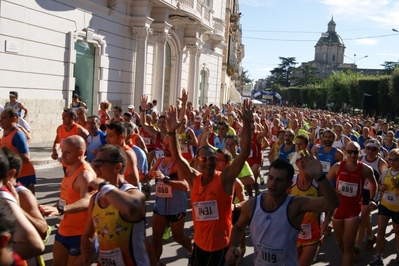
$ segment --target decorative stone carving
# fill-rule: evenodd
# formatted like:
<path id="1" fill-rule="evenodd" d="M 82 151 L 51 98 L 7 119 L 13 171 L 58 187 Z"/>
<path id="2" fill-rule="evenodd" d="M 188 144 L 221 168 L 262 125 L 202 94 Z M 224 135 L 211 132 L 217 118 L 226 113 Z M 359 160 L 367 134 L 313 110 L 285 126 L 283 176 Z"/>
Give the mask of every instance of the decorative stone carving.
<path id="1" fill-rule="evenodd" d="M 202 51 L 202 46 L 200 45 L 186 45 L 186 50 L 191 54 L 196 54 L 197 56 L 201 55 Z"/>
<path id="2" fill-rule="evenodd" d="M 162 43 L 166 42 L 167 39 L 172 37 L 171 36 L 171 35 L 167 33 L 161 32 L 161 33 L 159 32 L 155 32 L 157 33 L 153 33 L 153 35 L 157 43 Z"/>
<path id="3" fill-rule="evenodd" d="M 152 33 L 152 29 L 147 27 L 133 27 L 133 33 L 137 35 L 135 36 L 139 39 L 147 39 L 150 34 Z"/>

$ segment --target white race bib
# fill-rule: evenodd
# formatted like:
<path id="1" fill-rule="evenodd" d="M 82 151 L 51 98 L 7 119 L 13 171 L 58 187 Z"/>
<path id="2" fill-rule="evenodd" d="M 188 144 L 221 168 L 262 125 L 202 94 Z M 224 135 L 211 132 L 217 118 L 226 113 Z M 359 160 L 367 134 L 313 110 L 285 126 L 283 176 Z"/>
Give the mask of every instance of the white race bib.
<path id="1" fill-rule="evenodd" d="M 255 256 L 256 256 L 256 262 L 260 265 L 270 266 L 268 265 L 274 266 L 281 265 L 285 265 L 285 249 L 281 248 L 276 248 L 268 247 L 264 245 L 260 244 L 258 244 Z"/>
<path id="2" fill-rule="evenodd" d="M 357 196 L 358 188 L 358 184 L 349 182 L 339 181 L 338 188 L 338 193 L 345 196 L 350 197 L 355 197 Z"/>
<path id="3" fill-rule="evenodd" d="M 203 221 L 218 220 L 219 218 L 217 204 L 217 200 L 213 200 L 211 201 L 195 202 L 194 204 L 194 208 L 196 216 L 196 221 Z"/>
<path id="4" fill-rule="evenodd" d="M 324 173 L 328 173 L 330 171 L 331 163 L 332 162 L 320 161 L 321 165 L 322 163 L 322 168 Z"/>
<path id="5" fill-rule="evenodd" d="M 145 137 L 143 137 L 143 138 L 145 145 L 151 145 L 151 138 Z"/>
<path id="6" fill-rule="evenodd" d="M 120 248 L 116 248 L 116 249 L 105 251 L 99 250 L 99 256 L 98 261 L 101 266 L 125 266 L 125 265 Z"/>
<path id="7" fill-rule="evenodd" d="M 66 204 L 66 201 L 62 199 L 59 199 L 58 206 L 64 206 L 65 208 Z M 62 216 L 61 214 L 58 218 L 61 220 L 65 219 L 64 218 L 64 213 Z"/>
<path id="8" fill-rule="evenodd" d="M 311 224 L 301 224 L 301 229 L 299 233 L 298 238 L 301 239 L 306 240 L 311 239 L 312 233 L 311 228 Z"/>
<path id="9" fill-rule="evenodd" d="M 385 191 L 383 194 L 383 199 L 388 203 L 394 205 L 399 205 L 398 199 L 398 195 L 397 194 Z"/>
<path id="10" fill-rule="evenodd" d="M 156 149 L 155 154 L 156 159 L 158 159 L 162 157 L 164 157 L 164 151 L 162 150 L 157 150 Z"/>
<path id="11" fill-rule="evenodd" d="M 189 151 L 189 147 L 187 146 L 189 145 L 183 144 L 181 146 L 181 152 L 184 153 L 188 153 Z"/>
<path id="12" fill-rule="evenodd" d="M 156 195 L 157 197 L 166 198 L 171 198 L 172 196 L 172 187 L 170 185 L 162 183 L 163 182 L 157 182 L 156 187 Z"/>

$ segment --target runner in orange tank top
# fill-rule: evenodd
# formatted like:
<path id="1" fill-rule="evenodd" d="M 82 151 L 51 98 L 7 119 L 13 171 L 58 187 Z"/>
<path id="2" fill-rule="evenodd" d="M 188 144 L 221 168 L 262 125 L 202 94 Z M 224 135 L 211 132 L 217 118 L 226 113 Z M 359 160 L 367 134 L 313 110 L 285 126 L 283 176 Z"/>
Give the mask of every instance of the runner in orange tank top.
<path id="1" fill-rule="evenodd" d="M 96 175 L 90 165 L 85 161 L 84 156 L 86 147 L 85 142 L 80 136 L 70 136 L 63 141 L 62 152 L 62 161 L 67 166 L 66 173 L 62 181 L 60 191 L 60 198 L 57 204 L 53 206 L 40 205 L 43 216 L 58 216 L 61 220 L 59 228 L 56 234 L 53 249 L 53 265 L 61 265 L 59 266 L 73 265 L 80 254 L 80 240 L 83 233 L 88 213 L 88 208 L 91 195 L 87 189 L 88 183 L 95 179 Z"/>

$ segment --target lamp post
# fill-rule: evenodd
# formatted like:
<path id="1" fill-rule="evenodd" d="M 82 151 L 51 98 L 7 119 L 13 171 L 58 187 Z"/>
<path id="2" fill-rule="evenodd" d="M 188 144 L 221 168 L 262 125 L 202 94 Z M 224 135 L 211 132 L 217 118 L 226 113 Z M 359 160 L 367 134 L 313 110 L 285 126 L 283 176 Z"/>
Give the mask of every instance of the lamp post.
<path id="1" fill-rule="evenodd" d="M 356 62 L 360 60 L 368 57 L 368 55 L 361 57 L 357 59 L 356 58 L 356 54 L 354 54 L 354 58 L 352 60 L 352 58 L 345 55 L 343 56 L 351 60 L 356 66 Z"/>

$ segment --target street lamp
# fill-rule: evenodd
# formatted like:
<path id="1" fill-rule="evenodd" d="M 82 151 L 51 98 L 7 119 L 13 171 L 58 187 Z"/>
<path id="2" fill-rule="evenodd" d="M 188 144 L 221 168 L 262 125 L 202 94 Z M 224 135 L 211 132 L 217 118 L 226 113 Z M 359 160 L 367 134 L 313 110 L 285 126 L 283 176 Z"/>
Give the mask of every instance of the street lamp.
<path id="1" fill-rule="evenodd" d="M 354 58 L 352 59 L 352 58 L 345 55 L 343 56 L 351 60 L 351 62 L 352 60 L 354 64 L 356 64 L 356 62 L 360 60 L 368 57 L 368 55 L 361 57 L 357 59 L 356 58 L 356 54 L 354 54 Z"/>

